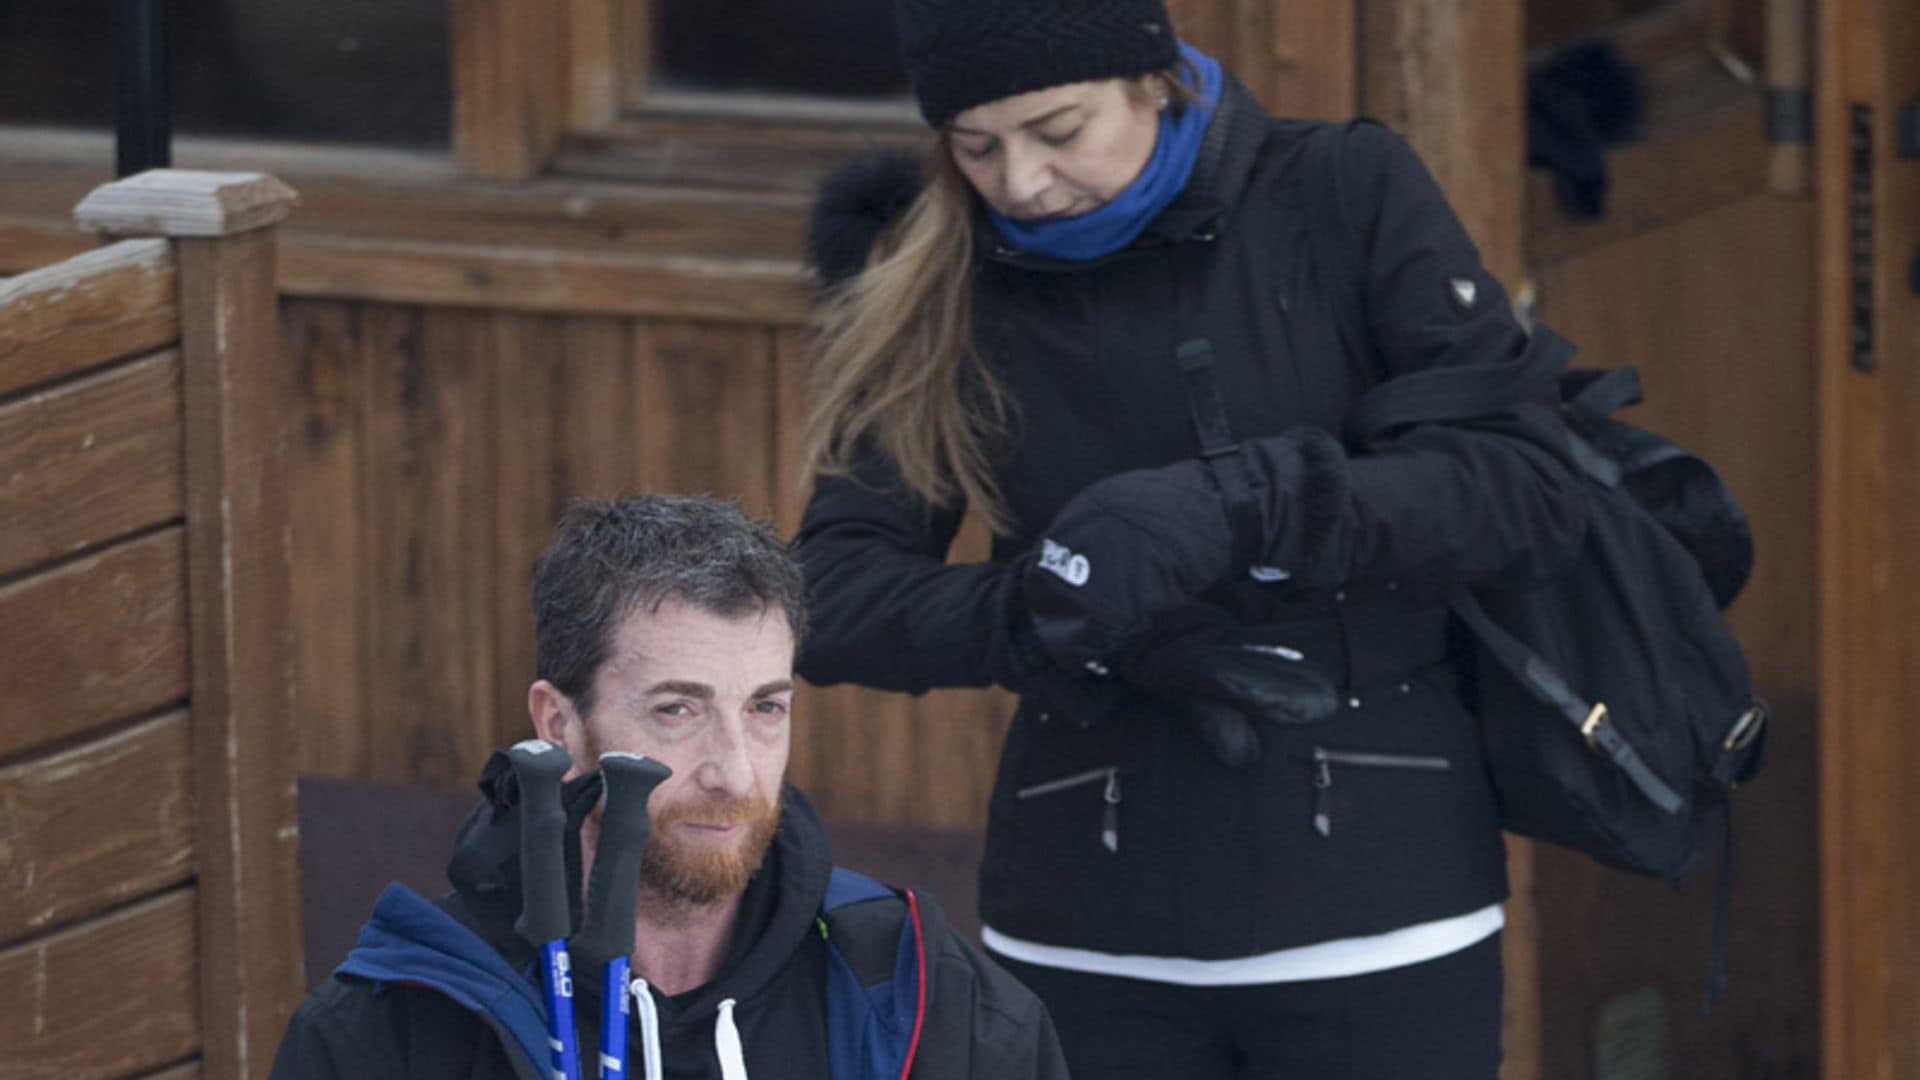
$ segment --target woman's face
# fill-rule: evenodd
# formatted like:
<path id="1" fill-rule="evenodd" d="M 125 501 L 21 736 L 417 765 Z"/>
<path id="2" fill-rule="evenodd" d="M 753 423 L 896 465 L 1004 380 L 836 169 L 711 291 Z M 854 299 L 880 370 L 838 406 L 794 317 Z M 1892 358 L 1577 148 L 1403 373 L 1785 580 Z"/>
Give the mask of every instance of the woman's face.
<path id="1" fill-rule="evenodd" d="M 1033 221 L 1078 216 L 1108 203 L 1138 176 L 1153 151 L 1158 132 L 1157 81 L 1115 79 L 1062 85 L 993 101 L 958 114 L 947 129 L 950 152 L 961 174 L 994 210 L 1010 219 Z"/>

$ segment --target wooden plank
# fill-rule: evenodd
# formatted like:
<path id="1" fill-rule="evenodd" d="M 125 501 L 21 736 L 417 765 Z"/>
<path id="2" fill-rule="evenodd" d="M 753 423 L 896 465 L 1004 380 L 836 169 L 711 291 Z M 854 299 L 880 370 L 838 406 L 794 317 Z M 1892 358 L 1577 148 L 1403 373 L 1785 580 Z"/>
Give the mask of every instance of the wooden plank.
<path id="1" fill-rule="evenodd" d="M 155 1072 L 146 1074 L 146 1080 L 199 1080 L 202 1074 L 200 1062 L 196 1060 Z"/>
<path id="2" fill-rule="evenodd" d="M 365 312 L 371 394 L 366 422 L 368 577 L 366 724 L 376 738 L 369 778 L 446 787 L 467 785 L 493 747 L 494 704 L 496 537 L 492 504 L 498 469 L 491 426 L 495 415 L 495 317 L 485 312 L 377 307 Z"/>
<path id="3" fill-rule="evenodd" d="M 10 573 L 180 516 L 183 504 L 180 474 L 181 418 L 180 361 L 177 353 L 169 351 L 0 406 L 0 475 L 8 478 L 0 490 L 0 573 Z"/>
<path id="4" fill-rule="evenodd" d="M 1 1077 L 22 1078 L 126 1075 L 161 1066 L 193 1054 L 200 1041 L 195 962 L 195 892 L 184 888 L 59 933 L 0 952 L 0 985 L 7 988 L 8 1007 L 0 1010 Z"/>
<path id="5" fill-rule="evenodd" d="M 113 720 L 158 708 L 185 698 L 188 692 L 185 559 L 181 528 L 170 528 L 0 588 L 0 717 L 0 758 Z"/>
<path id="6" fill-rule="evenodd" d="M 1820 789 L 1823 1075 L 1898 1079 L 1920 1073 L 1920 978 L 1911 968 L 1920 961 L 1920 871 L 1913 856 L 1912 776 L 1920 764 L 1920 744 L 1911 729 L 1920 683 L 1908 669 L 1920 655 L 1913 638 L 1920 516 L 1905 505 L 1916 483 L 1914 414 L 1920 400 L 1915 358 L 1920 356 L 1920 319 L 1914 315 L 1908 278 L 1920 217 L 1915 162 L 1895 154 L 1894 117 L 1920 83 L 1920 18 L 1908 4 L 1869 0 L 1838 0 L 1818 5 L 1815 176 L 1818 210 L 1816 258 L 1820 423 Z M 1855 109 L 1871 109 L 1873 234 L 1871 370 L 1856 365 L 1853 170 Z"/>
<path id="7" fill-rule="evenodd" d="M 526 695 L 535 673 L 534 631 L 529 602 L 532 568 L 551 538 L 556 521 L 568 502 L 580 497 L 618 497 L 636 488 L 632 378 L 633 357 L 628 322 L 619 319 L 506 316 L 497 320 L 499 369 L 492 436 L 497 443 L 498 481 L 493 502 L 499 549 L 499 574 L 492 583 L 498 651 L 494 667 L 497 720 L 490 742 L 497 747 L 529 736 Z"/>
<path id="8" fill-rule="evenodd" d="M 621 63 L 619 48 L 622 30 L 621 0 L 568 0 L 567 12 L 568 126 L 577 129 L 595 129 L 611 125 L 619 116 Z"/>
<path id="9" fill-rule="evenodd" d="M 1523 8 L 1517 0 L 1462 5 L 1451 0 L 1364 0 L 1360 111 L 1385 122 L 1405 134 L 1442 187 L 1493 274 L 1512 286 L 1520 280 L 1520 202 L 1525 154 L 1520 47 Z"/>
<path id="10" fill-rule="evenodd" d="M 454 0 L 452 11 L 452 60 L 454 75 L 453 143 L 456 157 L 477 175 L 498 178 L 525 178 L 544 172 L 565 123 L 569 85 L 565 12 L 539 0 Z"/>
<path id="11" fill-rule="evenodd" d="M 1593 364 L 1638 364 L 1649 400 L 1630 419 L 1679 439 L 1711 459 L 1739 497 L 1753 525 L 1759 558 L 1753 578 L 1731 616 L 1773 720 L 1765 770 L 1735 798 L 1740 856 L 1729 952 L 1733 993 L 1709 1016 L 1696 1009 L 1707 954 L 1715 885 L 1710 865 L 1678 894 L 1663 884 L 1633 879 L 1562 851 L 1544 855 L 1538 869 L 1547 1054 L 1543 1075 L 1577 1075 L 1587 1064 L 1596 1014 L 1608 998 L 1639 987 L 1657 987 L 1667 1001 L 1667 1045 L 1674 1075 L 1729 1080 L 1755 1075 L 1811 1075 L 1817 1036 L 1804 989 L 1815 980 L 1813 928 L 1817 917 L 1815 842 L 1805 805 L 1814 784 L 1816 672 L 1805 629 L 1814 620 L 1815 521 L 1807 509 L 1815 500 L 1811 307 L 1806 300 L 1812 223 L 1805 203 L 1757 195 L 1649 234 L 1595 248 L 1549 272 L 1541 315 L 1580 345 Z M 1703 312 L 1734 311 L 1741 317 L 1702 317 Z"/>
<path id="12" fill-rule="evenodd" d="M 699 256 L 620 256 L 564 251 L 310 239 L 288 249 L 283 287 L 288 295 L 343 299 L 369 299 L 508 310 L 620 315 L 651 315 L 754 324 L 799 325 L 806 321 L 809 280 L 798 261 L 713 259 Z"/>
<path id="13" fill-rule="evenodd" d="M 775 509 L 777 432 L 775 363 L 772 342 L 766 331 L 692 322 L 638 322 L 634 330 L 637 476 L 644 490 L 716 495 L 738 499 L 750 515 L 771 518 Z"/>
<path id="14" fill-rule="evenodd" d="M 155 350 L 177 339 L 176 285 L 172 257 L 165 240 L 132 240 L 75 255 L 59 263 L 0 282 L 0 397 L 122 357 Z"/>
<path id="15" fill-rule="evenodd" d="M 336 776 L 365 775 L 375 742 L 366 728 L 365 704 L 368 595 L 366 481 L 374 469 L 364 450 L 365 418 L 371 376 L 356 306 L 340 303 L 302 300 L 282 304 L 282 358 L 293 380 L 293 397 L 286 423 L 289 512 L 293 561 L 290 576 L 296 687 L 293 724 L 298 735 L 300 772 Z"/>
<path id="16" fill-rule="evenodd" d="M 188 763 L 187 714 L 176 711 L 71 749 L 19 762 L 0 770 L 0 942 L 90 915 L 188 879 L 193 869 Z"/>
<path id="17" fill-rule="evenodd" d="M 1239 38 L 1240 67 L 1254 77 L 1252 84 L 1270 109 L 1292 116 L 1344 118 L 1356 112 L 1359 79 L 1358 6 L 1350 0 L 1314 0 L 1282 6 L 1255 0 L 1234 0 L 1243 12 L 1244 35 Z"/>
<path id="18" fill-rule="evenodd" d="M 180 268 L 193 714 L 192 746 L 199 888 L 199 968 L 206 1068 L 217 1075 L 250 1076 L 263 1072 L 305 985 L 299 950 L 287 948 L 300 932 L 294 775 L 296 743 L 291 725 L 293 661 L 287 493 L 282 430 L 289 394 L 277 327 L 274 230 L 258 229 L 217 238 L 192 237 L 176 241 Z"/>

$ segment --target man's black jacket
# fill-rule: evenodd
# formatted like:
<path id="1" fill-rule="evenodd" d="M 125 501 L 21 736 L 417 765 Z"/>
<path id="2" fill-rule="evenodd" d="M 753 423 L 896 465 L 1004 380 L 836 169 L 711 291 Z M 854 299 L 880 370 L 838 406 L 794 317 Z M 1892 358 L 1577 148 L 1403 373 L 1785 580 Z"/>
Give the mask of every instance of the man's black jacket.
<path id="1" fill-rule="evenodd" d="M 829 1079 L 825 999 L 828 953 L 816 920 L 832 866 L 826 839 L 809 801 L 789 786 L 780 831 L 743 901 L 740 930 L 717 978 L 700 988 L 667 998 L 657 993 L 664 1076 L 672 1080 L 721 1077 L 714 1038 L 719 1004 L 730 998 L 749 1077 Z M 527 1075 L 525 1055 L 511 1052 L 489 1022 L 432 989 L 335 975 L 310 993 L 288 1027 L 272 1071 L 276 1080 L 415 1078 L 517 1078 Z M 922 1080 L 992 1080 L 1003 1077 L 1065 1078 L 1066 1073 L 1050 1020 L 1036 998 L 956 934 L 934 905 L 920 898 L 928 974 L 926 1015 L 911 1075 Z M 450 875 L 459 887 L 440 906 L 493 946 L 514 971 L 529 971 L 534 950 L 511 929 L 518 912 L 516 836 L 512 813 L 495 815 L 484 805 L 464 828 Z M 595 1062 L 599 1008 L 598 972 L 577 972 L 575 1008 L 582 1063 Z M 629 1021 L 629 1075 L 645 1076 L 637 1015 Z M 890 937 L 876 944 L 889 955 L 896 941 Z"/>

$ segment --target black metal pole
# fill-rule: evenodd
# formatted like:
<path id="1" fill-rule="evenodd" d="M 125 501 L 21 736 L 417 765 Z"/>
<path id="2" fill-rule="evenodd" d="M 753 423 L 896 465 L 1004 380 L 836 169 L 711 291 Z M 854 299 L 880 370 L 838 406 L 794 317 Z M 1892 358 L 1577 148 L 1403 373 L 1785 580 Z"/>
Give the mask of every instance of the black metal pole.
<path id="1" fill-rule="evenodd" d="M 118 31 L 116 175 L 121 177 L 170 164 L 170 114 L 167 0 L 118 0 Z"/>

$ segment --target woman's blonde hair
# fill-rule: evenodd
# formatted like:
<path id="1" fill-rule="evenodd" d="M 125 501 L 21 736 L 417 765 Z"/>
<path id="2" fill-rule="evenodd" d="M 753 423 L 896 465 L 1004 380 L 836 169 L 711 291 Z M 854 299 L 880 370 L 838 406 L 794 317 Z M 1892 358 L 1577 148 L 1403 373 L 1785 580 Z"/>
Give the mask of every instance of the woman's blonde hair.
<path id="1" fill-rule="evenodd" d="M 952 155 L 944 130 L 929 153 L 921 193 L 875 243 L 864 271 L 830 292 L 813 314 L 814 356 L 810 375 L 811 409 L 805 437 L 806 458 L 814 474 L 848 476 L 857 450 L 867 443 L 892 463 L 907 491 L 937 506 L 963 503 L 997 535 L 1005 535 L 1013 525 L 994 476 L 995 458 L 1012 420 L 1008 394 L 974 345 L 972 320 L 973 196 Z M 1155 75 L 1176 111 L 1196 101 L 1187 71 L 1178 69 Z M 1152 79 L 1129 82 L 1143 93 Z"/>

